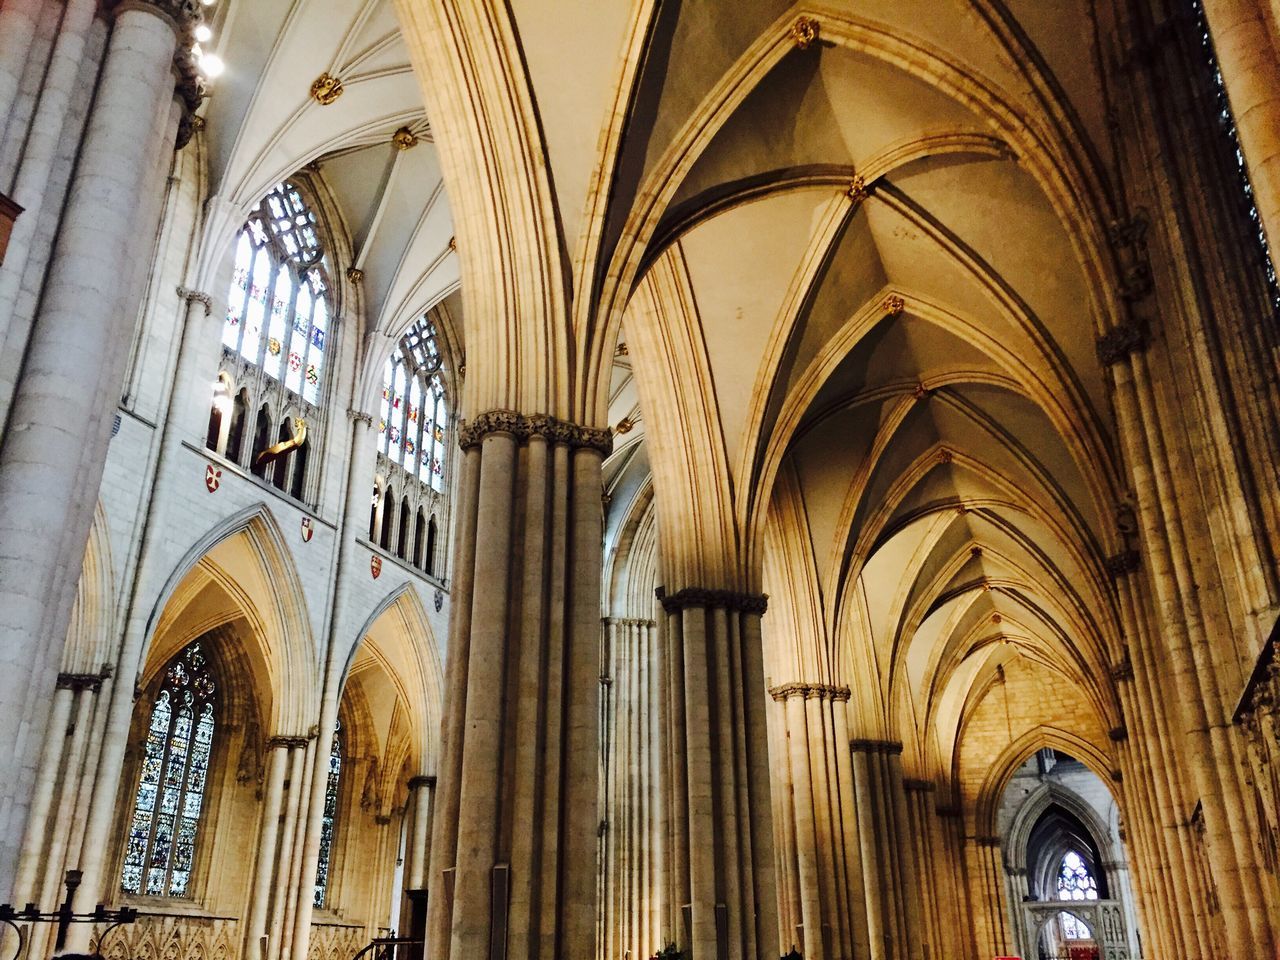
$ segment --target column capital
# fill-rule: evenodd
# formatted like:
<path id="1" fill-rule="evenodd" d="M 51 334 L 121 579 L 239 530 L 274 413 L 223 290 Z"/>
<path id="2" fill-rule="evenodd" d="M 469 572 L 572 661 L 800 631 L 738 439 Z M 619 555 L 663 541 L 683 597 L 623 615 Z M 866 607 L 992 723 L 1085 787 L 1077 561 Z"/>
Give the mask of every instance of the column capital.
<path id="1" fill-rule="evenodd" d="M 211 315 L 213 308 L 213 301 L 211 295 L 205 292 L 189 288 L 180 285 L 176 287 L 176 292 L 179 298 L 187 304 L 194 302 L 198 302 L 204 305 L 206 318 Z"/>
<path id="2" fill-rule="evenodd" d="M 854 739 L 850 741 L 850 746 L 853 751 L 884 753 L 894 755 L 899 755 L 904 751 L 902 742 L 893 741 L 868 739 Z"/>
<path id="3" fill-rule="evenodd" d="M 463 449 L 478 446 L 489 434 L 508 434 L 523 444 L 536 437 L 551 443 L 577 448 L 595 449 L 607 457 L 612 450 L 612 432 L 607 428 L 588 427 L 543 414 L 525 415 L 509 410 L 491 410 L 480 414 L 471 420 L 462 422 L 458 431 L 459 446 Z"/>
<path id="4" fill-rule="evenodd" d="M 1119 552 L 1107 558 L 1105 562 L 1105 566 L 1108 573 L 1112 578 L 1116 579 L 1135 572 L 1141 567 L 1141 556 L 1137 550 L 1128 549 Z"/>
<path id="5" fill-rule="evenodd" d="M 266 744 L 268 749 L 288 748 L 287 749 L 306 747 L 309 738 L 302 736 L 289 736 L 276 735 L 267 738 Z"/>
<path id="6" fill-rule="evenodd" d="M 851 692 L 847 686 L 817 683 L 792 682 L 775 686 L 769 689 L 770 696 L 776 701 L 783 701 L 795 697 L 802 697 L 806 699 L 822 699 L 843 702 L 850 700 Z"/>
<path id="7" fill-rule="evenodd" d="M 415 775 L 409 779 L 407 785 L 410 790 L 426 787 L 434 789 L 436 785 L 437 780 L 434 775 Z"/>
<path id="8" fill-rule="evenodd" d="M 936 784 L 928 780 L 908 778 L 904 778 L 903 783 L 904 790 L 911 792 L 934 792 L 936 789 Z"/>
<path id="9" fill-rule="evenodd" d="M 363 423 L 366 427 L 371 427 L 373 422 L 373 418 L 372 414 L 362 411 L 354 409 L 348 409 L 347 414 L 350 420 L 354 423 Z"/>
<path id="10" fill-rule="evenodd" d="M 59 673 L 56 682 L 56 689 L 67 689 L 75 691 L 88 690 L 98 691 L 101 687 L 103 676 L 96 674 L 85 674 Z"/>
<path id="11" fill-rule="evenodd" d="M 1143 351 L 1147 345 L 1147 332 L 1145 322 L 1138 320 L 1130 320 L 1118 324 L 1110 330 L 1098 337 L 1096 341 L 1096 350 L 1099 361 L 1105 368 L 1119 363 L 1128 358 L 1131 354 Z"/>
<path id="12" fill-rule="evenodd" d="M 677 612 L 689 607 L 721 607 L 738 612 L 764 614 L 767 608 L 768 595 L 757 594 L 710 588 L 688 587 L 668 595 L 663 587 L 658 587 L 655 592 L 658 599 L 667 613 Z"/>
<path id="13" fill-rule="evenodd" d="M 603 618 L 605 625 L 654 627 L 656 624 L 652 619 L 642 618 L 612 617 L 606 617 Z"/>

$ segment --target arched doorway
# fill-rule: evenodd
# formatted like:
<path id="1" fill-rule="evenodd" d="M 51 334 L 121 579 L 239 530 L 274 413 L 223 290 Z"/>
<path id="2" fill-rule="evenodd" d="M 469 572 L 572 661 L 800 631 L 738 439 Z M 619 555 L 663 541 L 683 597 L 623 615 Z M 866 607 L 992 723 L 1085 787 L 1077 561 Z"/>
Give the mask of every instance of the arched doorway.
<path id="1" fill-rule="evenodd" d="M 1108 786 L 1084 764 L 1059 750 L 1041 749 L 1026 760 L 1010 779 L 1001 801 L 998 820 L 1005 859 L 1006 887 L 1020 954 L 1028 960 L 1128 960 L 1139 953 L 1137 925 L 1118 808 Z"/>

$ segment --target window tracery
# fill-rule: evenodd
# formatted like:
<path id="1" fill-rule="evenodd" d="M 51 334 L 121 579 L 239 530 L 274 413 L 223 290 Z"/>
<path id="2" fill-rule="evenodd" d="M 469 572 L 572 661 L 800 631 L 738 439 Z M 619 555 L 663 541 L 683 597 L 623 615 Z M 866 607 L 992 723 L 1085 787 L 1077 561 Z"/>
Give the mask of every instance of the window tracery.
<path id="1" fill-rule="evenodd" d="M 1060 864 L 1056 882 L 1058 900 L 1069 901 L 1098 900 L 1097 883 L 1083 857 L 1077 851 L 1068 851 L 1063 857 Z M 1091 940 L 1092 935 L 1087 925 L 1073 914 L 1064 911 L 1059 917 L 1064 939 L 1072 940 Z"/>
<path id="2" fill-rule="evenodd" d="M 335 327 L 332 287 L 316 213 L 293 180 L 277 183 L 250 214 L 235 241 L 234 267 L 222 335 L 223 358 L 210 418 L 208 446 L 298 499 L 304 499 L 306 466 L 311 439 L 295 425 L 298 420 L 312 425 L 311 437 L 320 421 L 326 368 L 330 365 Z M 246 411 L 258 409 L 259 422 L 250 449 L 243 449 L 243 421 Z"/>
<path id="3" fill-rule="evenodd" d="M 381 495 L 376 492 L 370 526 L 372 540 L 376 531 L 378 545 L 435 577 L 441 565 L 435 556 L 437 518 L 442 511 L 449 466 L 447 451 L 451 426 L 444 376 L 444 358 L 439 332 L 430 315 L 424 315 L 407 330 L 385 364 L 378 427 L 378 454 Z"/>
<path id="4" fill-rule="evenodd" d="M 151 711 L 143 751 L 142 767 L 134 802 L 121 877 L 121 889 L 125 893 L 175 897 L 187 897 L 214 740 L 217 685 L 197 640 L 176 657 L 165 671 Z"/>

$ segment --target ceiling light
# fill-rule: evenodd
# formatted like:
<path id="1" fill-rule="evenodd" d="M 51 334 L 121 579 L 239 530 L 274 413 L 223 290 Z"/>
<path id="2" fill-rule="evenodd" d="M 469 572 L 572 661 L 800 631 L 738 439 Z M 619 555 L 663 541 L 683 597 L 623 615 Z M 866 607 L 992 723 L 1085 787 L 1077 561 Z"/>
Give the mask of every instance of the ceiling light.
<path id="1" fill-rule="evenodd" d="M 194 33 L 196 40 L 202 43 L 207 42 L 212 38 L 212 30 L 207 24 L 201 23 L 196 26 Z"/>
<path id="2" fill-rule="evenodd" d="M 213 54 L 205 54 L 199 57 L 199 67 L 206 77 L 212 79 L 217 77 L 223 73 L 225 66 L 221 58 Z"/>

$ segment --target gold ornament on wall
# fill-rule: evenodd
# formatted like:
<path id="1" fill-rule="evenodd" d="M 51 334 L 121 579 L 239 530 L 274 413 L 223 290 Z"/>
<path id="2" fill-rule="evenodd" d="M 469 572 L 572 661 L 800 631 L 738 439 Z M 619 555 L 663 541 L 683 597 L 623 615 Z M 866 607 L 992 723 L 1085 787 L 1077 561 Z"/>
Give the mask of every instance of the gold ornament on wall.
<path id="1" fill-rule="evenodd" d="M 340 97 L 344 91 L 343 83 L 339 78 L 325 72 L 314 80 L 310 88 L 310 96 L 318 103 L 323 106 L 330 105 Z"/>
<path id="2" fill-rule="evenodd" d="M 346 272 L 346 276 L 351 283 L 359 285 L 363 282 L 364 277 L 364 273 L 362 269 L 353 266 L 348 268 Z"/>
<path id="3" fill-rule="evenodd" d="M 620 435 L 625 434 L 631 431 L 635 425 L 633 420 L 629 417 L 625 417 L 615 426 L 615 433 Z"/>
<path id="4" fill-rule="evenodd" d="M 905 307 L 905 299 L 898 295 L 894 294 L 886 297 L 882 303 L 882 309 L 888 316 L 897 316 L 901 314 Z"/>
<path id="5" fill-rule="evenodd" d="M 870 194 L 870 190 L 863 175 L 855 175 L 851 180 L 847 191 L 847 195 L 855 206 L 859 204 L 868 198 Z"/>
<path id="6" fill-rule="evenodd" d="M 819 33 L 819 24 L 816 19 L 806 16 L 802 16 L 793 23 L 790 30 L 790 34 L 796 48 L 800 50 L 806 50 L 817 41 Z"/>

